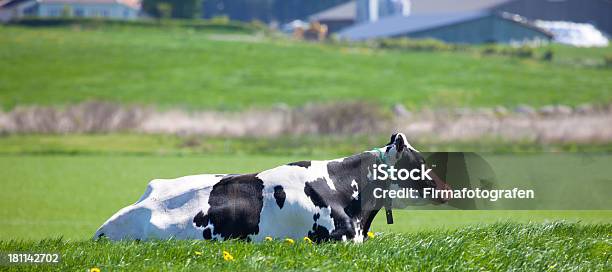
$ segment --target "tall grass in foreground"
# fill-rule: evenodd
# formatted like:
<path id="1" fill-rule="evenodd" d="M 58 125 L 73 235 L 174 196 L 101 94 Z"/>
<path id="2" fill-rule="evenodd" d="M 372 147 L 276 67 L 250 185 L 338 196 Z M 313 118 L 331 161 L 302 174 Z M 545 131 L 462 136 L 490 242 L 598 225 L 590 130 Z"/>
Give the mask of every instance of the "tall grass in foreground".
<path id="1" fill-rule="evenodd" d="M 74 271 L 97 267 L 103 270 L 229 270 L 328 270 L 347 271 L 351 270 L 454 271 L 460 270 L 481 271 L 525 270 L 530 271 L 610 271 L 612 267 L 609 257 L 612 252 L 612 224 L 586 225 L 558 222 L 545 224 L 524 224 L 502 223 L 486 226 L 474 226 L 452 231 L 432 231 L 409 234 L 383 233 L 362 244 L 339 243 L 312 244 L 297 240 L 293 245 L 281 240 L 256 244 L 236 241 L 220 242 L 188 241 L 114 242 L 104 241 L 67 241 L 60 239 L 41 240 L 37 242 L 5 241 L 0 242 L 0 251 L 39 251 L 60 252 L 62 256 L 61 264 L 53 266 L 17 266 L 3 267 L 3 270 L 51 270 Z M 223 259 L 223 251 L 227 251 L 233 258 L 232 262 Z"/>

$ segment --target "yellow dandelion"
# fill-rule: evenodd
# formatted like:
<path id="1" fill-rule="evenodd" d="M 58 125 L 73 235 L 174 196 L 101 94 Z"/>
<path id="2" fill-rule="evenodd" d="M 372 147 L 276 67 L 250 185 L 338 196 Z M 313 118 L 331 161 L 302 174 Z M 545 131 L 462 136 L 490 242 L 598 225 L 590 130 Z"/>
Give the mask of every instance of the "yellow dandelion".
<path id="1" fill-rule="evenodd" d="M 268 236 L 263 239 L 266 241 L 271 241 L 274 239 L 272 237 Z"/>
<path id="2" fill-rule="evenodd" d="M 305 237 L 303 238 L 304 242 L 306 242 L 312 244 L 313 242 L 309 237 Z"/>
<path id="3" fill-rule="evenodd" d="M 202 252 L 197 251 L 193 252 L 196 254 L 194 255 L 202 255 Z"/>
<path id="4" fill-rule="evenodd" d="M 100 269 L 96 267 L 91 268 L 89 271 L 92 272 L 100 272 Z"/>
<path id="5" fill-rule="evenodd" d="M 367 232 L 367 236 L 370 238 L 374 238 L 375 236 L 376 235 L 372 232 Z"/>
<path id="6" fill-rule="evenodd" d="M 294 244 L 295 243 L 293 239 L 287 238 L 284 240 L 289 244 Z"/>
<path id="7" fill-rule="evenodd" d="M 226 261 L 233 261 L 234 259 L 234 258 L 229 252 L 225 251 L 223 251 L 223 259 Z"/>

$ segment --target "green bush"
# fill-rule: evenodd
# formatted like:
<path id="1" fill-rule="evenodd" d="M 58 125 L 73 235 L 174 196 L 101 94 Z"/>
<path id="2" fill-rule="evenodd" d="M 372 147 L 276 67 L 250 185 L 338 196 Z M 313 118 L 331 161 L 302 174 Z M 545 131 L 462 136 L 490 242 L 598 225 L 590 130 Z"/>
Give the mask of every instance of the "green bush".
<path id="1" fill-rule="evenodd" d="M 515 50 L 510 51 L 509 55 L 512 56 L 522 58 L 532 58 L 534 55 L 534 49 L 530 47 L 524 46 L 521 47 L 513 49 Z"/>
<path id="2" fill-rule="evenodd" d="M 552 61 L 554 56 L 554 52 L 550 49 L 549 49 L 545 51 L 542 56 L 542 60 L 547 61 Z"/>
<path id="3" fill-rule="evenodd" d="M 377 47 L 383 49 L 409 50 L 412 51 L 451 51 L 456 50 L 457 46 L 445 43 L 441 41 L 433 39 L 420 39 L 398 38 L 392 38 L 388 39 L 382 39 L 377 41 L 376 44 Z"/>
<path id="4" fill-rule="evenodd" d="M 214 23 L 224 24 L 228 24 L 230 21 L 229 17 L 225 15 L 219 15 L 211 18 L 210 21 Z"/>
<path id="5" fill-rule="evenodd" d="M 498 50 L 497 46 L 493 45 L 488 45 L 482 49 L 482 54 L 485 55 L 494 55 L 499 54 L 499 50 Z"/>
<path id="6" fill-rule="evenodd" d="M 482 55 L 494 55 L 507 56 L 521 58 L 533 58 L 535 55 L 535 51 L 533 48 L 526 46 L 516 47 L 502 46 L 504 45 L 489 44 L 482 49 L 481 52 Z"/>

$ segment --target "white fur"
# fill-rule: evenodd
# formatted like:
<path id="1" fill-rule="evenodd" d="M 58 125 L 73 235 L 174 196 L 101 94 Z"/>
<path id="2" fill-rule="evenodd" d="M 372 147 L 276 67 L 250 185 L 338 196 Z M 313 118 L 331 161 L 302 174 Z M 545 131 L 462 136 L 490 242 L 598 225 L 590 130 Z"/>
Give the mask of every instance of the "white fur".
<path id="1" fill-rule="evenodd" d="M 213 185 L 222 178 L 214 175 L 193 175 L 170 180 L 157 179 L 150 182 L 143 196 L 134 204 L 120 210 L 105 222 L 96 232 L 95 238 L 102 233 L 111 240 L 132 239 L 145 240 L 151 238 L 166 239 L 170 238 L 185 239 L 197 239 L 202 237 L 202 232 L 192 225 L 193 218 L 199 211 L 208 209 L 208 198 Z"/>
<path id="2" fill-rule="evenodd" d="M 317 220 L 317 224 L 325 227 L 331 231 L 334 225 L 331 216 L 331 209 L 327 208 L 322 209 L 315 206 L 304 192 L 304 188 L 307 181 L 313 181 L 325 175 L 329 185 L 331 183 L 326 166 L 328 161 L 313 161 L 311 165 L 308 169 L 301 167 L 284 165 L 262 172 L 257 175 L 264 183 L 264 203 L 261 214 L 259 228 L 259 233 L 251 238 L 256 241 L 261 240 L 267 236 L 276 237 L 287 237 L 295 239 L 301 239 L 311 230 L 314 222 L 313 217 L 314 213 L 319 213 L 321 217 Z M 286 195 L 285 204 L 282 209 L 279 208 L 273 196 L 273 188 L 278 185 L 282 185 Z"/>
<path id="3" fill-rule="evenodd" d="M 210 207 L 208 202 L 213 186 L 221 180 L 223 176 L 203 174 L 165 180 L 157 179 L 150 182 L 142 197 L 134 204 L 120 210 L 104 223 L 97 231 L 94 238 L 103 233 L 107 237 L 112 240 L 133 239 L 145 240 L 150 239 L 203 239 L 202 232 L 205 228 L 210 228 L 214 235 L 214 225 L 195 227 L 192 220 L 199 211 L 206 213 Z M 331 217 L 331 209 L 316 207 L 306 195 L 304 189 L 306 182 L 311 181 L 324 177 L 331 188 L 335 190 L 327 172 L 327 161 L 313 161 L 309 168 L 285 165 L 261 172 L 256 176 L 264 182 L 263 201 L 263 207 L 260 215 L 259 234 L 249 236 L 253 241 L 260 241 L 267 237 L 302 239 L 311 230 L 314 222 L 313 215 L 317 213 L 321 214 L 316 223 L 332 231 L 334 223 Z M 281 185 L 285 192 L 286 198 L 282 209 L 278 206 L 274 197 L 274 189 L 276 185 Z"/>

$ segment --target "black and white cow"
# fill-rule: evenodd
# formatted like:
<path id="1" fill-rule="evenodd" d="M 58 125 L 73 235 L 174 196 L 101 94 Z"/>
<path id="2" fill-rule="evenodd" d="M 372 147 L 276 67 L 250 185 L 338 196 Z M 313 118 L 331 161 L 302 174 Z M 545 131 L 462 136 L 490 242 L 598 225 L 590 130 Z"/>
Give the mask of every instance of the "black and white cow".
<path id="1" fill-rule="evenodd" d="M 306 236 L 316 242 L 334 240 L 339 241 L 348 240 L 363 242 L 377 212 L 386 204 L 384 200 L 363 196 L 370 194 L 377 185 L 371 179 L 371 165 L 378 163 L 397 165 L 402 161 L 408 168 L 424 163 L 423 157 L 407 141 L 402 133 L 392 135 L 390 142 L 383 147 L 344 158 L 326 161 L 303 161 L 291 163 L 253 174 L 209 174 L 188 176 L 170 180 L 154 180 L 150 182 L 143 196 L 134 204 L 120 210 L 104 223 L 96 232 L 94 238 L 105 237 L 112 240 L 135 239 L 139 240 L 156 239 L 199 239 L 214 240 L 237 239 L 260 241 L 267 237 L 300 239 Z M 440 188 L 447 185 L 436 177 L 433 181 L 420 186 Z"/>

